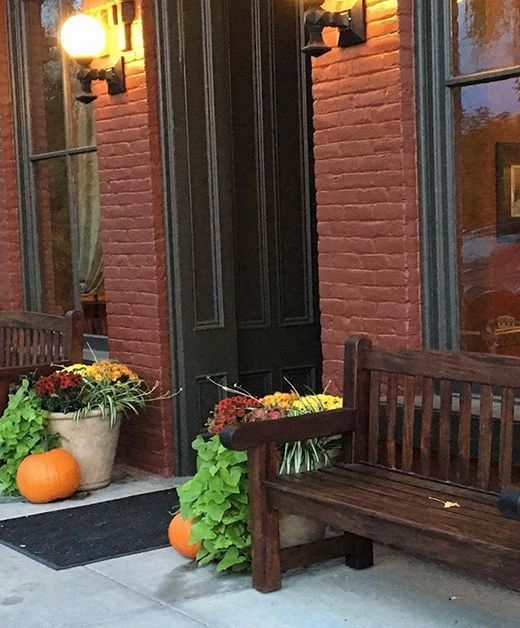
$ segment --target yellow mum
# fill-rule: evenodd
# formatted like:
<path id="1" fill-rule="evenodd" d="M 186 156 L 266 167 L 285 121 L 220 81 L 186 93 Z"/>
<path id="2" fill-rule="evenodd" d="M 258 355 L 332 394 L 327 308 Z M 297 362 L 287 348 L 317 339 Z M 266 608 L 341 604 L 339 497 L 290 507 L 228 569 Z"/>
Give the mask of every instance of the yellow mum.
<path id="1" fill-rule="evenodd" d="M 113 382 L 116 382 L 122 378 L 127 377 L 134 380 L 139 378 L 135 372 L 125 365 L 120 363 L 107 361 L 106 360 L 97 362 L 87 367 L 85 374 L 97 381 L 101 381 L 102 379 L 106 378 Z"/>
<path id="2" fill-rule="evenodd" d="M 289 408 L 294 402 L 297 398 L 296 392 L 292 391 L 288 393 L 283 393 L 278 391 L 273 394 L 265 396 L 261 400 L 262 403 L 269 406 L 278 408 L 283 409 Z"/>
<path id="3" fill-rule="evenodd" d="M 319 412 L 319 411 L 336 409 L 342 407 L 343 401 L 341 397 L 325 394 L 318 394 L 316 395 L 309 395 L 301 397 L 292 403 L 291 408 L 297 412 L 301 413 L 310 412 Z"/>

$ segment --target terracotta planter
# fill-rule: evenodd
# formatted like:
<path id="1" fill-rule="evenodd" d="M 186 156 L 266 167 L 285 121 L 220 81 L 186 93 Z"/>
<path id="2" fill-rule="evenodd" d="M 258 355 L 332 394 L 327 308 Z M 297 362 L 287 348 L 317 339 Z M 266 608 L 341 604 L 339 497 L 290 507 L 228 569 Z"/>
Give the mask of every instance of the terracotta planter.
<path id="1" fill-rule="evenodd" d="M 47 425 L 49 433 L 58 433 L 61 438 L 61 447 L 73 455 L 78 463 L 81 473 L 81 480 L 78 490 L 95 490 L 108 485 L 111 480 L 112 473 L 121 424 L 121 414 L 119 414 L 115 425 L 111 427 L 109 419 L 104 416 L 101 411 L 95 411 L 76 421 L 72 414 L 50 413 Z"/>
<path id="2" fill-rule="evenodd" d="M 325 535 L 326 525 L 318 521 L 304 518 L 296 515 L 281 513 L 279 522 L 280 528 L 280 546 L 283 548 L 312 542 L 322 540 Z"/>

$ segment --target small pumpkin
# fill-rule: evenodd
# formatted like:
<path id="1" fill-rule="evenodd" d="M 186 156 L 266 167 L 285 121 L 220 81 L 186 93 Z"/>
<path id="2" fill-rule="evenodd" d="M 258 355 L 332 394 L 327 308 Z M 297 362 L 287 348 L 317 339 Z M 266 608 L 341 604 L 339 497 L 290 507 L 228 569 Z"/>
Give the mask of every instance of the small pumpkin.
<path id="1" fill-rule="evenodd" d="M 63 449 L 54 449 L 47 452 L 31 454 L 24 459 L 19 466 L 16 479 L 19 491 L 27 500 L 33 503 L 45 503 L 69 497 L 77 491 L 80 481 L 80 469 L 76 460 L 70 453 Z"/>
<path id="2" fill-rule="evenodd" d="M 177 513 L 170 522 L 168 529 L 168 538 L 170 543 L 174 549 L 187 558 L 194 559 L 200 549 L 200 543 L 190 543 L 189 539 L 191 534 L 192 522 L 181 517 L 181 515 Z"/>

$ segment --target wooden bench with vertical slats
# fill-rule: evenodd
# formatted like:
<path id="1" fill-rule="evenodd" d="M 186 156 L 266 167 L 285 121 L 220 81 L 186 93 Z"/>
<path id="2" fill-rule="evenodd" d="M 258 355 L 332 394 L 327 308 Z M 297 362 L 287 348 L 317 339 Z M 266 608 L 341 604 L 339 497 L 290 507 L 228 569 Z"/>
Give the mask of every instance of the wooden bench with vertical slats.
<path id="1" fill-rule="evenodd" d="M 82 361 L 83 351 L 83 314 L 79 311 L 71 311 L 62 316 L 28 312 L 0 312 L 0 416 L 5 408 L 9 384 L 24 375 L 36 371 L 42 374 L 54 368 L 52 365 L 68 364 Z"/>
<path id="2" fill-rule="evenodd" d="M 251 520 L 253 585 L 262 593 L 280 589 L 282 571 L 341 556 L 351 566 L 358 569 L 373 566 L 372 541 L 376 541 L 501 583 L 520 591 L 520 522 L 505 518 L 497 509 L 497 493 L 505 486 L 520 487 L 520 453 L 515 430 L 515 390 L 520 387 L 520 359 L 492 355 L 455 352 L 389 351 L 374 348 L 367 337 L 348 339 L 345 346 L 344 409 L 267 422 L 243 424 L 227 427 L 221 435 L 223 444 L 232 449 L 248 451 Z M 340 433 L 343 437 L 342 456 L 333 467 L 292 475 L 278 476 L 276 444 Z M 318 520 L 344 531 L 344 535 L 292 548 L 280 549 L 278 512 L 286 512 Z M 447 501 L 458 505 L 445 508 Z"/>

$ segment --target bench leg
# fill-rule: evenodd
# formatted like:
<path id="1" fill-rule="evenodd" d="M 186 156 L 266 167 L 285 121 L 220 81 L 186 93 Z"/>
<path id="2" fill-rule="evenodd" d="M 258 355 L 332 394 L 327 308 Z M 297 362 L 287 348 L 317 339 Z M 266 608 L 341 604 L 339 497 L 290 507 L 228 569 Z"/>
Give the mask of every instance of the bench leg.
<path id="1" fill-rule="evenodd" d="M 365 569 L 373 566 L 373 545 L 372 540 L 361 536 L 346 532 L 345 537 L 348 549 L 345 558 L 347 566 L 356 569 Z"/>
<path id="2" fill-rule="evenodd" d="M 251 521 L 252 547 L 252 571 L 254 588 L 261 592 L 266 593 L 281 589 L 281 568 L 278 511 L 269 507 L 266 492 L 263 485 L 264 481 L 271 473 L 273 469 L 277 472 L 277 468 L 274 453 L 270 448 L 263 446 L 248 452 L 249 501 Z"/>

